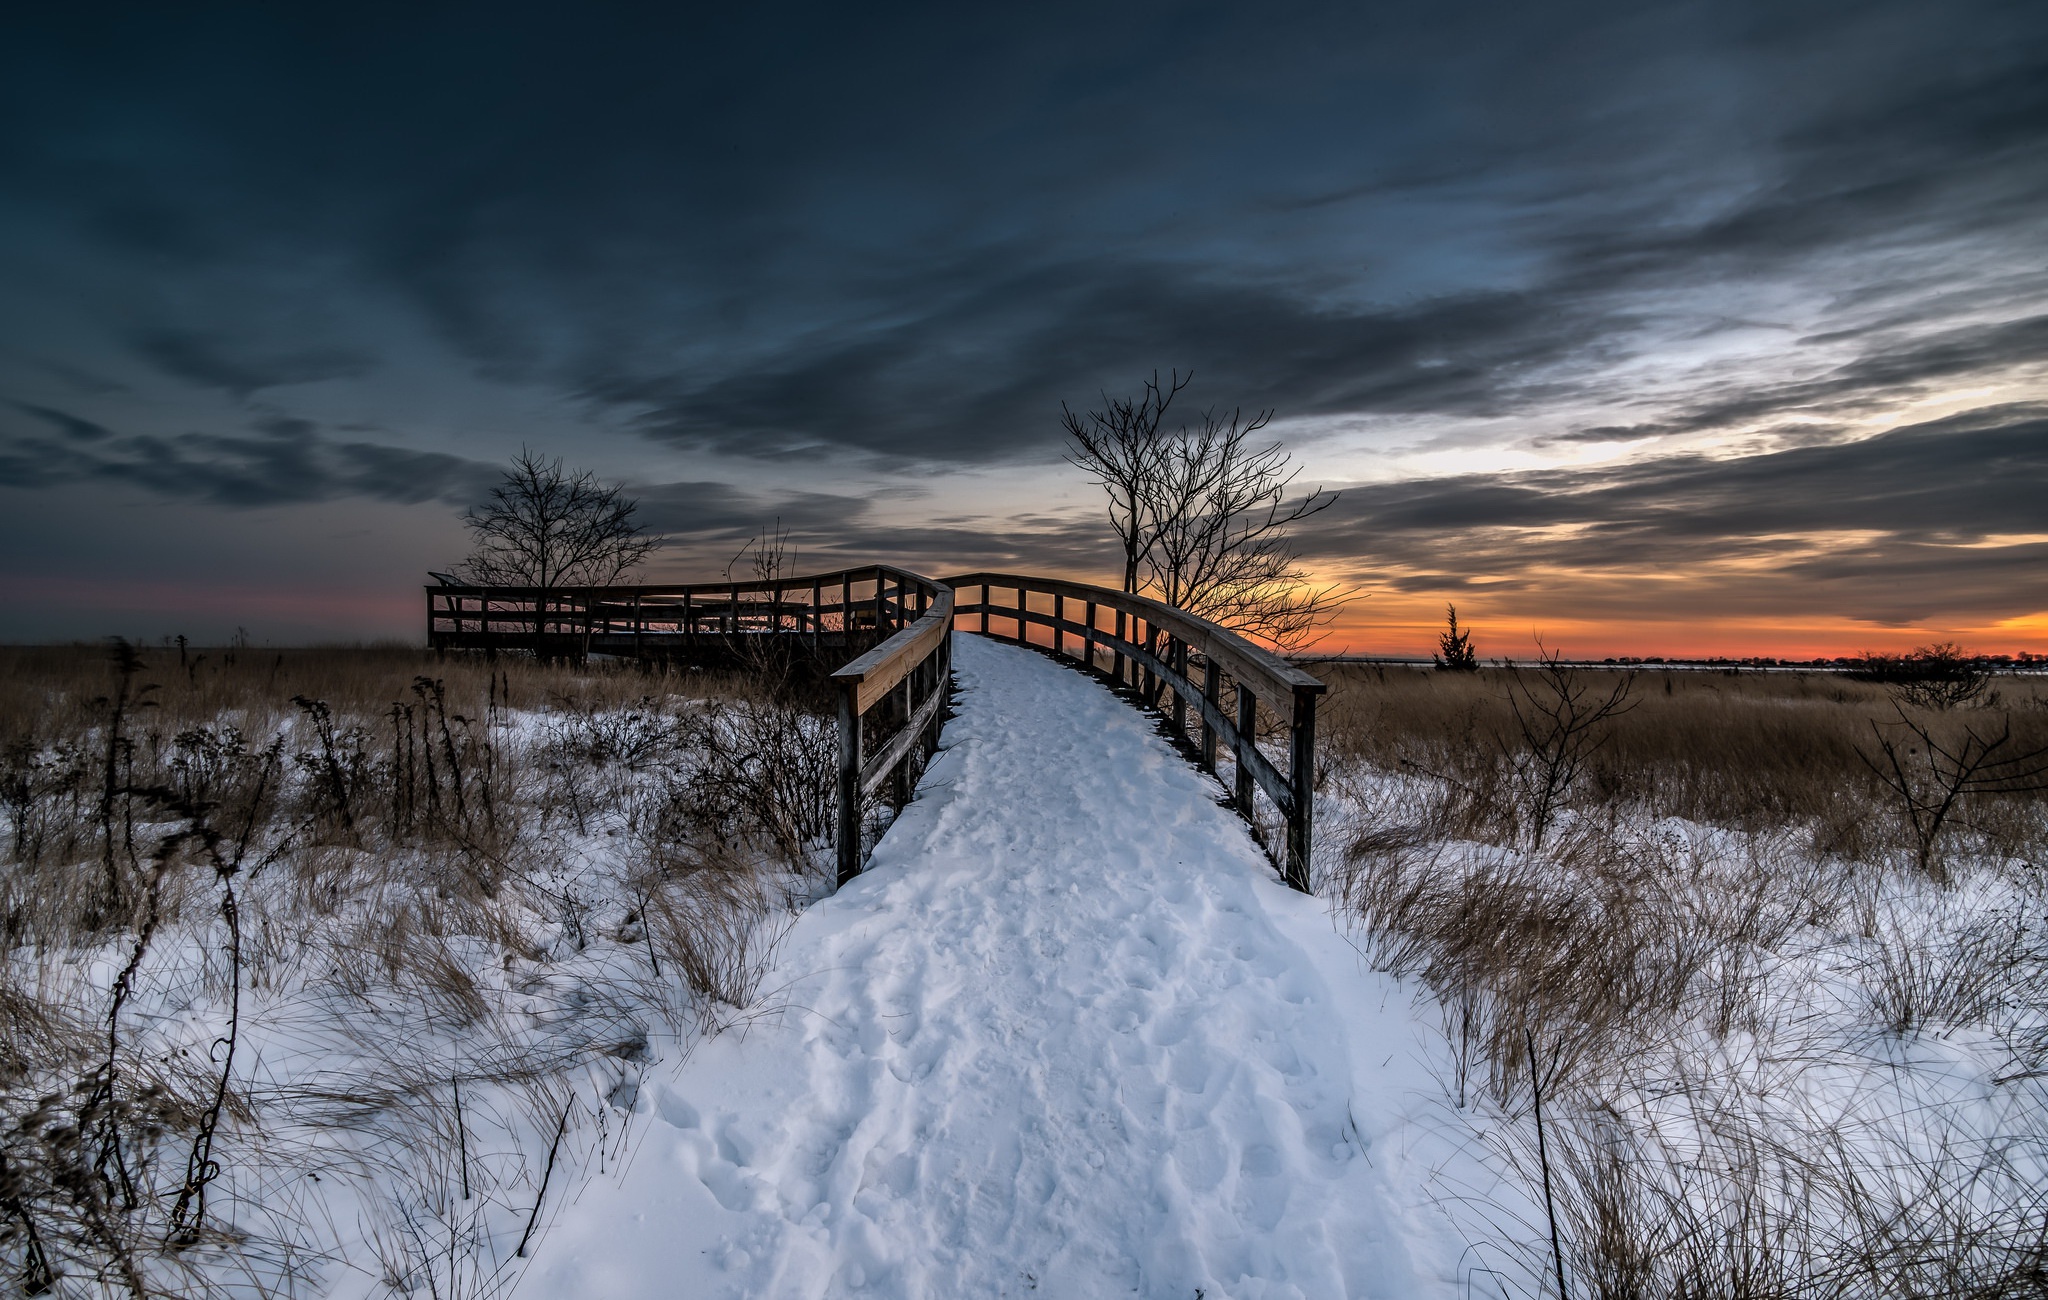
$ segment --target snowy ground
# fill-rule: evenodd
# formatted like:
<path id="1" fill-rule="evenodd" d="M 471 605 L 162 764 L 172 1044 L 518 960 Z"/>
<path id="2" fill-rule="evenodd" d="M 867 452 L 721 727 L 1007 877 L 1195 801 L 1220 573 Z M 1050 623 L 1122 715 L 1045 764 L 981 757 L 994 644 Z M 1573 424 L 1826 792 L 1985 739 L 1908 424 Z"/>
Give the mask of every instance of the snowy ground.
<path id="1" fill-rule="evenodd" d="M 1124 1296 L 1208 1298 L 1470 1295 L 1489 1291 L 1482 1265 L 1438 1205 L 1460 1196 L 1520 1201 L 1440 1127 L 1443 1061 L 1435 1013 L 1408 987 L 1366 970 L 1319 901 L 1284 890 L 1211 780 L 1190 769 L 1143 718 L 1090 679 L 1027 650 L 958 638 L 959 710 L 919 791 L 860 879 L 802 914 L 764 985 L 767 1009 L 680 1059 L 651 1066 L 632 1101 L 630 1160 L 588 1181 L 553 1214 L 517 1293 L 528 1296 Z"/>

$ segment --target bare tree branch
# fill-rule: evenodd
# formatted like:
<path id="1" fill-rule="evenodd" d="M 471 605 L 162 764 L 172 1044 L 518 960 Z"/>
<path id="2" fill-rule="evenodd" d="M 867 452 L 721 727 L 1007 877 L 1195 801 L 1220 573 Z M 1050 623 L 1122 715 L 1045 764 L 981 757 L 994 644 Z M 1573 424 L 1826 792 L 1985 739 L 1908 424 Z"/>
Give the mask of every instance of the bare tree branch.
<path id="1" fill-rule="evenodd" d="M 464 520 L 475 546 L 460 568 L 465 577 L 481 585 L 527 586 L 539 589 L 535 604 L 535 638 L 538 652 L 551 592 L 562 588 L 612 585 L 641 564 L 660 541 L 643 535 L 635 519 L 636 505 L 618 486 L 604 486 L 588 471 L 565 473 L 561 459 L 550 460 L 524 447 L 486 504 L 468 510 Z"/>
<path id="2" fill-rule="evenodd" d="M 1062 404 L 1061 422 L 1070 439 L 1065 459 L 1098 481 L 1109 498 L 1109 515 L 1124 549 L 1123 591 L 1138 592 L 1141 566 L 1158 531 L 1152 487 L 1159 475 L 1164 453 L 1161 430 L 1164 418 L 1175 396 L 1192 380 L 1175 370 L 1163 386 L 1156 372 L 1144 383 L 1142 395 L 1134 399 L 1112 399 L 1104 392 L 1102 410 L 1090 410 L 1084 417 Z"/>
<path id="3" fill-rule="evenodd" d="M 1197 425 L 1167 433 L 1163 420 L 1174 398 L 1193 379 L 1175 370 L 1163 385 L 1155 372 L 1136 399 L 1103 399 L 1103 408 L 1081 416 L 1062 405 L 1062 424 L 1069 438 L 1067 460 L 1093 477 L 1109 498 L 1109 518 L 1124 548 L 1124 591 L 1146 592 L 1187 611 L 1285 649 L 1302 649 L 1335 615 L 1349 595 L 1335 587 L 1313 585 L 1292 542 L 1292 527 L 1332 505 L 1337 495 L 1320 489 L 1290 497 L 1298 471 L 1280 444 L 1256 439 L 1274 414 L 1206 411 Z"/>

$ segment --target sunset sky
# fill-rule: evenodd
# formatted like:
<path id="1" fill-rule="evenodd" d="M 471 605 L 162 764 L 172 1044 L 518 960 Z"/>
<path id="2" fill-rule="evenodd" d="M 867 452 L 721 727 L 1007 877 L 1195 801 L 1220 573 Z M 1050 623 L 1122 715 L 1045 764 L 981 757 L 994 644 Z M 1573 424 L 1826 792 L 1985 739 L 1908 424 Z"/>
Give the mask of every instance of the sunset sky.
<path id="1" fill-rule="evenodd" d="M 713 578 L 749 535 L 780 520 L 804 570 L 881 558 L 934 574 L 986 566 L 1110 579 L 1118 567 L 1097 491 L 1060 460 L 1059 407 L 1130 392 L 1155 369 L 1195 372 L 1181 406 L 1265 409 L 1310 482 L 1343 491 L 1300 540 L 1313 571 L 1362 592 L 1325 649 L 1425 651 L 1450 600 L 1490 657 L 1545 643 L 1575 654 L 1834 654 L 1952 639 L 1982 650 L 2048 652 L 2048 4 L 1510 4 L 1433 5 L 39 7 L 0 19 L 0 640 L 250 636 L 277 644 L 421 637 L 419 583 L 465 551 L 459 516 L 523 444 L 627 484 L 668 544 L 650 579 Z"/>

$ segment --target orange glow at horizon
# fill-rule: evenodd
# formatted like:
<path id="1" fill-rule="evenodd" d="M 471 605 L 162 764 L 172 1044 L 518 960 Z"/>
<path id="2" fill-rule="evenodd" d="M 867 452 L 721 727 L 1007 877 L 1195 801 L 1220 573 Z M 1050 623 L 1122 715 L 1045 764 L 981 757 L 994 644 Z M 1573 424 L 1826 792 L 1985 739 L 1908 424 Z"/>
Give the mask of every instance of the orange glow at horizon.
<path id="1" fill-rule="evenodd" d="M 1705 582 L 1702 574 L 1658 573 L 1600 577 L 1560 570 L 1548 575 L 1573 593 L 1550 596 L 1526 589 L 1489 591 L 1482 584 L 1427 594 L 1374 586 L 1361 589 L 1306 653 L 1313 655 L 1353 655 L 1428 658 L 1445 628 L 1445 602 L 1456 605 L 1461 629 L 1474 635 L 1474 648 L 1482 659 L 1531 657 L 1538 644 L 1572 658 L 1770 658 L 1801 660 L 1903 652 L 1938 641 L 1950 641 L 1973 653 L 2048 655 L 2048 609 L 1987 622 L 1932 621 L 1895 625 L 1817 612 L 1783 615 L 1754 611 L 1691 618 L 1647 611 L 1652 602 L 1666 610 L 1705 598 L 1710 590 L 1727 601 L 1730 585 Z M 1616 604 L 1616 593 L 1630 594 L 1645 612 L 1606 615 L 1585 610 L 1594 595 Z M 1114 574 L 1067 571 L 1055 576 L 1115 589 Z M 1310 574 L 1317 586 L 1336 582 L 1329 574 Z"/>
<path id="2" fill-rule="evenodd" d="M 1520 594 L 1511 604 L 1490 602 L 1482 592 L 1467 592 L 1449 601 L 1457 606 L 1461 630 L 1471 632 L 1480 658 L 1526 657 L 1536 653 L 1538 637 L 1546 648 L 1574 657 L 1749 658 L 1815 659 L 1854 656 L 1868 651 L 1895 653 L 1937 641 L 1952 641 L 1969 651 L 1986 654 L 2048 653 L 2048 610 L 1984 625 L 1931 623 L 1906 626 L 1889 626 L 1824 614 L 1788 617 L 1725 615 L 1707 619 L 1572 616 L 1563 601 L 1558 615 L 1533 615 L 1524 610 L 1530 598 Z M 1427 657 L 1445 626 L 1444 598 L 1378 591 L 1349 605 L 1312 650 L 1316 653 Z"/>

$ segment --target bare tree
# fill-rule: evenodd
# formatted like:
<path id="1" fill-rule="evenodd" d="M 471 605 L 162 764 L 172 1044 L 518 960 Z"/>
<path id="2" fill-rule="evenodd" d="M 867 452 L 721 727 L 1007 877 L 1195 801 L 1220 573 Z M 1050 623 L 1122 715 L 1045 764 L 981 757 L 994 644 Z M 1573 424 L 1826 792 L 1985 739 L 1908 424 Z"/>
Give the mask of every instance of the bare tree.
<path id="1" fill-rule="evenodd" d="M 1333 587 L 1313 586 L 1292 540 L 1292 526 L 1332 505 L 1337 495 L 1318 490 L 1289 498 L 1299 471 L 1279 443 L 1258 439 L 1273 414 L 1207 411 L 1196 425 L 1167 431 L 1164 419 L 1173 399 L 1193 378 L 1174 371 L 1163 385 L 1155 371 L 1137 398 L 1111 399 L 1084 417 L 1062 405 L 1062 423 L 1069 437 L 1067 460 L 1091 475 L 1109 497 L 1109 516 L 1124 550 L 1124 591 L 1143 592 L 1202 617 L 1289 649 L 1305 646 L 1342 605 L 1345 595 Z"/>
<path id="2" fill-rule="evenodd" d="M 523 448 L 485 504 L 469 509 L 464 518 L 475 547 L 460 569 L 475 584 L 535 587 L 534 633 L 538 653 L 554 593 L 564 588 L 613 585 L 643 562 L 659 541 L 644 535 L 634 518 L 637 506 L 618 486 L 603 486 L 590 471 L 565 472 L 562 462 Z"/>
<path id="3" fill-rule="evenodd" d="M 1254 437 L 1271 422 L 1271 410 L 1248 417 L 1236 409 L 1227 416 L 1205 411 L 1200 423 L 1161 440 L 1157 469 L 1149 486 L 1154 538 L 1145 558 L 1147 588 L 1168 604 L 1290 650 L 1306 644 L 1342 603 L 1343 595 L 1334 588 L 1313 586 L 1298 558 L 1292 527 L 1334 504 L 1337 495 L 1318 489 L 1289 498 L 1299 470 L 1278 442 L 1264 442 Z"/>
<path id="4" fill-rule="evenodd" d="M 1162 427 L 1166 412 L 1176 395 L 1192 380 L 1192 373 L 1183 379 L 1176 369 L 1163 386 L 1156 372 L 1144 383 L 1142 395 L 1134 399 L 1112 399 L 1104 392 L 1102 409 L 1078 414 L 1062 403 L 1061 423 L 1069 438 L 1066 460 L 1094 478 L 1109 497 L 1109 515 L 1124 549 L 1123 591 L 1135 593 L 1140 589 L 1141 568 L 1157 533 L 1155 490 L 1164 459 Z"/>

